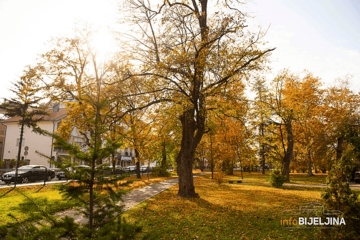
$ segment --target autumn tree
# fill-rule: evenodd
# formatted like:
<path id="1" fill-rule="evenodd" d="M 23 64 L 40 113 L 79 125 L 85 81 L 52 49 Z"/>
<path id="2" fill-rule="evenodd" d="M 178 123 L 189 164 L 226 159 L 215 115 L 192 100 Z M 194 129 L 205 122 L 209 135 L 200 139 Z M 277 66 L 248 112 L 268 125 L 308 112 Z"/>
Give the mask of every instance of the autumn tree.
<path id="1" fill-rule="evenodd" d="M 299 77 L 291 73 L 287 70 L 282 70 L 272 81 L 272 87 L 270 91 L 270 96 L 268 100 L 264 102 L 271 113 L 268 119 L 270 126 L 268 127 L 270 135 L 268 138 L 269 146 L 274 157 L 281 162 L 283 171 L 282 174 L 286 176 L 286 181 L 290 181 L 289 175 L 290 169 L 290 163 L 293 156 L 294 146 L 294 141 L 293 128 L 294 122 L 300 118 L 301 110 L 301 105 L 299 101 L 299 86 L 301 81 Z"/>
<path id="2" fill-rule="evenodd" d="M 250 159 L 249 149 L 251 148 L 252 140 L 252 134 L 250 130 L 246 126 L 246 120 L 247 120 L 245 112 L 240 113 L 235 110 L 238 107 L 232 103 L 233 108 L 229 111 L 222 111 L 222 116 L 218 114 L 218 117 L 215 122 L 217 122 L 216 131 L 214 135 L 213 145 L 213 149 L 215 158 L 215 163 L 227 174 L 233 174 L 233 166 L 240 161 L 244 164 L 246 162 Z M 250 151 L 252 154 L 254 153 Z"/>
<path id="3" fill-rule="evenodd" d="M 196 150 L 196 154 L 195 155 L 197 160 L 197 164 L 202 172 L 204 171 L 206 158 L 209 147 L 209 142 L 208 142 L 206 137 L 203 137 Z"/>
<path id="4" fill-rule="evenodd" d="M 265 174 L 266 153 L 268 150 L 268 146 L 266 142 L 267 128 L 269 124 L 268 118 L 271 114 L 267 106 L 267 103 L 269 99 L 269 90 L 264 79 L 257 77 L 254 82 L 252 88 L 256 95 L 252 105 L 252 122 L 251 124 L 254 128 L 253 132 L 255 132 L 256 139 L 259 149 L 259 155 L 261 160 L 262 168 L 262 174 Z"/>
<path id="5" fill-rule="evenodd" d="M 321 114 L 320 107 L 322 103 L 322 96 L 323 90 L 321 89 L 322 85 L 321 80 L 308 72 L 304 72 L 305 76 L 300 80 L 298 88 L 298 97 L 293 101 L 297 101 L 300 106 L 300 110 L 298 112 L 299 116 L 298 120 L 294 125 L 294 136 L 295 142 L 301 146 L 305 153 L 304 158 L 307 159 L 308 165 L 308 175 L 311 176 L 313 175 L 312 170 L 312 153 L 316 142 L 319 138 L 319 134 L 324 134 L 318 130 L 322 130 L 321 123 Z"/>
<path id="6" fill-rule="evenodd" d="M 320 110 L 322 114 L 322 120 L 324 124 L 325 141 L 330 150 L 335 150 L 336 154 L 336 160 L 339 161 L 342 155 L 345 148 L 346 143 L 344 140 L 344 130 L 348 124 L 353 125 L 355 124 L 358 118 L 359 106 L 359 95 L 353 92 L 350 88 L 349 82 L 350 78 L 346 77 L 342 79 L 338 79 L 337 84 L 326 89 L 324 93 L 323 103 Z"/>
<path id="7" fill-rule="evenodd" d="M 4 102 L 0 106 L 1 109 L 5 110 L 4 115 L 7 117 L 17 117 L 20 128 L 20 133 L 16 166 L 14 187 L 16 187 L 18 172 L 19 165 L 21 154 L 21 149 L 23 145 L 23 140 L 24 128 L 26 127 L 30 129 L 34 132 L 38 134 L 44 134 L 43 130 L 37 125 L 39 122 L 43 121 L 44 117 L 49 114 L 46 109 L 46 106 L 41 106 L 41 100 L 45 99 L 38 93 L 41 86 L 39 80 L 37 76 L 36 68 L 28 67 L 18 81 L 14 82 L 11 91 L 17 96 L 12 98 L 4 98 Z"/>
<path id="8" fill-rule="evenodd" d="M 207 101 L 209 97 L 214 96 L 227 89 L 237 82 L 248 77 L 250 73 L 263 69 L 265 59 L 273 49 L 259 49 L 259 45 L 262 34 L 248 34 L 243 30 L 246 26 L 245 21 L 245 14 L 238 9 L 236 5 L 239 1 L 223 1 L 219 2 L 216 11 L 211 11 L 207 0 L 193 1 L 174 1 L 164 0 L 160 5 L 153 5 L 148 1 L 133 0 L 127 2 L 127 6 L 130 11 L 132 23 L 140 30 L 143 37 L 126 34 L 122 34 L 123 38 L 128 37 L 128 47 L 135 59 L 141 62 L 138 73 L 133 75 L 146 77 L 147 81 L 152 82 L 151 87 L 163 93 L 158 99 L 151 102 L 162 101 L 168 101 L 173 103 L 176 110 L 182 126 L 181 150 L 177 158 L 177 163 L 179 179 L 179 197 L 197 197 L 193 183 L 192 167 L 197 146 L 200 142 L 205 130 L 206 116 L 208 112 Z"/>
<path id="9" fill-rule="evenodd" d="M 166 171 L 169 166 L 173 166 L 176 170 L 176 156 L 180 149 L 181 130 L 179 121 L 177 119 L 175 114 L 171 108 L 171 104 L 167 103 L 162 103 L 157 106 L 154 112 L 154 119 L 156 118 L 153 125 L 152 132 L 151 156 L 155 159 L 160 163 L 160 175 L 167 175 Z"/>
<path id="10" fill-rule="evenodd" d="M 71 95 L 73 101 L 67 102 L 67 116 L 62 122 L 57 132 L 60 136 L 54 136 L 57 140 L 54 146 L 67 150 L 72 158 L 83 162 L 91 168 L 78 170 L 74 173 L 70 173 L 66 168 L 70 165 L 73 169 L 78 163 L 65 161 L 64 163 L 57 162 L 57 166 L 61 168 L 77 180 L 79 184 L 67 185 L 62 188 L 68 197 L 78 199 L 84 208 L 83 212 L 88 219 L 88 223 L 84 229 L 84 237 L 93 238 L 101 236 L 121 236 L 121 231 L 116 233 L 112 230 L 104 227 L 108 223 L 116 225 L 121 223 L 121 208 L 118 204 L 123 193 L 118 183 L 123 177 L 105 175 L 103 171 L 112 171 L 109 167 L 110 157 L 122 146 L 121 128 L 114 128 L 114 124 L 119 124 L 129 111 L 124 104 L 125 98 L 121 98 L 118 91 L 126 74 L 126 62 L 122 62 L 114 56 L 106 61 L 99 60 L 98 54 L 92 47 L 92 31 L 81 31 L 73 38 L 60 38 L 55 40 L 54 48 L 41 56 L 39 67 L 43 81 L 47 84 L 46 89 L 49 96 L 56 102 Z M 116 136 L 109 136 L 109 128 L 120 133 Z M 72 140 L 73 133 L 80 137 L 74 144 Z M 107 195 L 100 194 L 104 186 Z"/>
<path id="11" fill-rule="evenodd" d="M 124 119 L 124 123 L 128 129 L 125 134 L 125 139 L 128 146 L 135 150 L 136 156 L 136 170 L 137 178 L 141 178 L 140 173 L 140 168 L 141 162 L 144 162 L 144 158 L 146 150 L 150 142 L 151 125 L 154 121 L 147 118 L 147 123 L 146 120 L 146 112 L 144 109 L 143 111 L 133 112 L 129 113 Z M 131 107 L 136 107 L 132 105 Z"/>

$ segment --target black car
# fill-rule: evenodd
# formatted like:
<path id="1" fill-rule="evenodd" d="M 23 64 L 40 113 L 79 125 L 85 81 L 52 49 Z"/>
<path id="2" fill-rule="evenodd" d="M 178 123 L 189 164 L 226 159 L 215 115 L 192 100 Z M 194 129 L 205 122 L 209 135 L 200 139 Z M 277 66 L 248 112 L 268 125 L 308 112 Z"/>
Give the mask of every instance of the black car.
<path id="1" fill-rule="evenodd" d="M 355 172 L 354 177 L 354 182 L 356 183 L 360 183 L 360 171 L 356 171 L 358 172 Z"/>
<path id="2" fill-rule="evenodd" d="M 66 178 L 64 179 L 68 179 L 69 178 L 64 171 L 59 171 L 56 176 L 58 176 L 56 177 L 60 180 Z M 86 168 L 90 169 L 90 166 L 86 165 L 78 165 L 74 167 L 75 169 L 74 171 L 71 167 L 67 168 L 68 171 L 72 172 L 76 172 L 77 167 L 78 168 Z"/>
<path id="3" fill-rule="evenodd" d="M 56 176 L 58 176 L 56 177 L 60 180 L 64 178 L 67 178 L 67 176 L 65 172 L 63 171 L 59 171 Z"/>
<path id="4" fill-rule="evenodd" d="M 44 166 L 40 165 L 26 165 L 19 168 L 18 169 L 18 176 L 16 180 L 16 182 L 25 183 L 27 183 L 33 181 L 41 181 L 45 180 L 45 179 L 49 181 L 53 178 L 55 177 L 55 172 L 52 170 L 48 169 Z M 15 182 L 15 175 L 15 171 L 5 173 L 2 177 L 2 181 L 6 183 Z"/>

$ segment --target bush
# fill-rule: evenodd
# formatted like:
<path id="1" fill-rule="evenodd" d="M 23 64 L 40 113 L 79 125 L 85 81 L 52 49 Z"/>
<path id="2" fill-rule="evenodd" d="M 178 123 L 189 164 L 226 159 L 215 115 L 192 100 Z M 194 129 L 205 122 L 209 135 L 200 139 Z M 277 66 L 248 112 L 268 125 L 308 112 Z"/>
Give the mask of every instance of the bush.
<path id="1" fill-rule="evenodd" d="M 360 230 L 359 226 L 360 218 L 360 206 L 359 193 L 352 190 L 346 180 L 344 182 L 344 176 L 351 174 L 351 166 L 353 157 L 350 151 L 347 151 L 345 154 L 338 162 L 334 164 L 327 177 L 327 183 L 329 187 L 324 190 L 326 191 L 322 194 L 322 198 L 325 202 L 325 208 L 333 210 L 339 210 L 343 212 L 342 217 L 346 220 L 346 225 L 341 225 L 334 231 L 327 229 L 322 229 L 322 233 L 326 238 L 337 239 L 359 239 L 360 235 Z"/>
<path id="2" fill-rule="evenodd" d="M 19 163 L 19 167 L 24 166 L 25 165 L 25 161 L 24 160 L 20 160 Z"/>
<path id="3" fill-rule="evenodd" d="M 3 168 L 4 166 L 4 161 L 2 160 L 0 160 L 0 168 Z"/>
<path id="4" fill-rule="evenodd" d="M 168 169 L 166 168 L 158 167 L 154 167 L 152 171 L 153 176 L 160 177 L 168 177 L 172 174 L 166 170 Z"/>
<path id="5" fill-rule="evenodd" d="M 216 183 L 217 182 L 219 185 L 224 182 L 224 179 L 225 173 L 221 171 L 218 172 L 213 174 L 215 175 L 213 176 Z"/>
<path id="6" fill-rule="evenodd" d="M 10 162 L 9 167 L 12 168 L 16 167 L 16 160 L 15 159 L 11 159 Z"/>
<path id="7" fill-rule="evenodd" d="M 278 167 L 276 167 L 270 174 L 270 178 L 269 180 L 272 187 L 281 188 L 283 185 L 286 179 L 281 173 L 281 169 Z"/>

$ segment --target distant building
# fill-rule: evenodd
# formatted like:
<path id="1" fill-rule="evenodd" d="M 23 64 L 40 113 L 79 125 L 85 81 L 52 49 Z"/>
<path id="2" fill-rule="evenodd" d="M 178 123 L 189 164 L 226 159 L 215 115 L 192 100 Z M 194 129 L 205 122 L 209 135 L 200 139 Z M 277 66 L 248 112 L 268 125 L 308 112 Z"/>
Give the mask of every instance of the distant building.
<path id="1" fill-rule="evenodd" d="M 2 160 L 3 159 L 4 147 L 5 134 L 6 130 L 6 126 L 2 124 L 2 121 L 4 120 L 0 120 L 0 160 Z"/>
<path id="2" fill-rule="evenodd" d="M 26 164 L 37 164 L 49 167 L 55 167 L 54 163 L 36 153 L 36 151 L 48 156 L 53 157 L 54 161 L 60 161 L 70 155 L 62 149 L 54 148 L 53 145 L 54 139 L 51 137 L 37 134 L 31 131 L 33 130 L 25 127 L 20 157 L 21 160 L 25 160 Z M 15 117 L 0 121 L 0 157 L 5 160 L 9 159 L 17 159 L 20 134 L 20 127 L 18 124 L 20 117 Z M 53 134 L 59 127 L 62 119 L 66 117 L 65 103 L 56 103 L 49 110 L 49 116 L 45 116 L 43 121 L 38 123 L 39 127 Z M 116 165 L 120 165 L 124 167 L 135 165 L 135 151 L 129 147 L 122 150 L 119 149 L 116 158 L 117 160 Z M 82 145 L 83 139 L 77 131 L 76 129 L 73 129 L 69 142 L 76 144 Z M 25 147 L 29 147 L 26 152 Z M 74 100 L 66 100 L 70 102 Z"/>
<path id="3" fill-rule="evenodd" d="M 54 139 L 52 137 L 41 135 L 35 133 L 30 129 L 25 127 L 20 155 L 20 159 L 23 160 L 27 159 L 30 160 L 30 164 L 37 164 L 41 165 L 50 166 L 47 159 L 38 155 L 36 151 L 40 152 L 48 156 L 53 156 L 55 160 L 61 155 L 67 155 L 67 153 L 62 153 L 58 151 L 55 151 L 53 147 L 52 147 Z M 4 151 L 4 159 L 17 159 L 18 153 L 18 148 L 20 140 L 20 130 L 21 128 L 18 123 L 20 117 L 15 117 L 4 120 L 2 123 L 6 126 L 6 133 Z M 43 121 L 39 122 L 38 125 L 41 128 L 53 134 L 57 129 L 62 119 L 66 116 L 66 112 L 64 104 L 55 104 L 53 108 L 49 109 L 49 116 L 45 116 Z M 25 151 L 25 147 L 29 147 L 27 151 Z"/>

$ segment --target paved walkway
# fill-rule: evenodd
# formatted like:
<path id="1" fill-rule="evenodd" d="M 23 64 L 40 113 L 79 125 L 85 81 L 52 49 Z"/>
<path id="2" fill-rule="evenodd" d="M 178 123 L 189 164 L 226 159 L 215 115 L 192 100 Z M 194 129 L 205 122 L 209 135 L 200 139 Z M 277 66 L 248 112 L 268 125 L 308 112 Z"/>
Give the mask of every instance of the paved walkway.
<path id="1" fill-rule="evenodd" d="M 130 209 L 152 197 L 156 195 L 177 184 L 178 184 L 178 178 L 171 179 L 160 182 L 138 189 L 133 190 L 127 194 L 123 198 L 124 202 L 119 202 L 118 205 L 124 205 L 123 211 L 126 211 Z M 87 224 L 88 220 L 76 210 L 72 209 L 73 210 L 68 210 L 61 213 L 57 213 L 56 215 L 61 217 L 68 216 L 74 218 L 76 223 Z M 199 175 L 194 175 L 194 177 L 202 176 L 205 174 L 197 174 Z"/>

